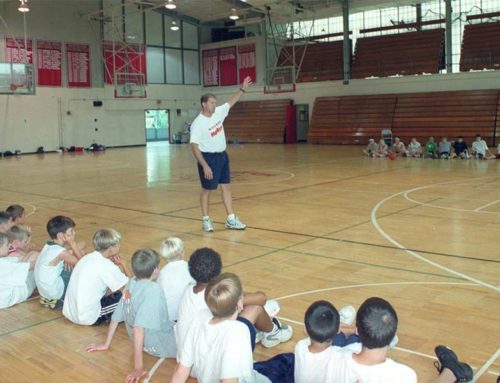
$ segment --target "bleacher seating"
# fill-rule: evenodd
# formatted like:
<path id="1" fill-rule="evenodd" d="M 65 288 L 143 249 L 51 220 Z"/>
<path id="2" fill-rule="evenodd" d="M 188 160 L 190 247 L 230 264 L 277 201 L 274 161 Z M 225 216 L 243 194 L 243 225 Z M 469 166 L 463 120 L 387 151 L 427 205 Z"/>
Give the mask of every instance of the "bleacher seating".
<path id="1" fill-rule="evenodd" d="M 399 136 L 406 144 L 414 136 L 423 144 L 430 135 L 438 139 L 446 135 L 450 140 L 461 134 L 469 144 L 476 134 L 481 134 L 489 145 L 493 144 L 495 122 L 500 125 L 500 95 L 498 90 L 436 92 L 387 95 L 332 97 L 322 97 L 315 100 L 308 136 L 308 141 L 315 144 L 366 144 L 369 137 L 378 139 L 382 129 L 391 129 L 394 136 Z"/>
<path id="2" fill-rule="evenodd" d="M 224 126 L 227 142 L 268 143 L 283 143 L 286 124 L 286 111 L 287 107 L 290 103 L 291 99 L 283 99 L 279 100 L 255 101 L 240 101 L 233 106 L 229 115 L 225 120 Z"/>
<path id="3" fill-rule="evenodd" d="M 369 137 L 379 137 L 382 129 L 391 129 L 392 122 L 396 100 L 396 95 L 377 95 L 374 96 L 319 97 L 315 99 L 314 107 L 309 130 L 308 142 L 315 144 L 366 144 Z"/>
<path id="4" fill-rule="evenodd" d="M 465 25 L 464 31 L 460 64 L 460 70 L 463 71 L 487 69 L 500 69 L 500 22 L 489 22 L 485 23 Z"/>
<path id="5" fill-rule="evenodd" d="M 427 73 L 438 73 L 442 66 L 444 53 L 444 29 L 440 28 L 415 32 L 404 33 L 361 38 L 357 39 L 353 62 L 352 73 L 352 78 L 363 78 L 373 76 L 378 77 L 382 77 L 394 75 L 407 75 Z"/>
<path id="6" fill-rule="evenodd" d="M 297 45 L 295 48 L 295 67 L 300 69 L 298 73 L 297 82 L 310 82 L 317 81 L 340 80 L 343 78 L 343 40 L 330 42 L 313 42 L 303 45 Z M 278 60 L 278 66 L 292 66 L 293 62 L 292 47 L 284 47 L 281 51 Z"/>

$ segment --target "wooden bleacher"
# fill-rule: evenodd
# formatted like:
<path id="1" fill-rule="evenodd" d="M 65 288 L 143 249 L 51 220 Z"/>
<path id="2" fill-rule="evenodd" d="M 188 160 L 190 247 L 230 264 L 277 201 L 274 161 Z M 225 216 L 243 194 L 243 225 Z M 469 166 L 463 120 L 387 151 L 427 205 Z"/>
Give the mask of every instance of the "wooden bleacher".
<path id="1" fill-rule="evenodd" d="M 314 107 L 309 130 L 308 142 L 315 144 L 366 144 L 369 137 L 379 137 L 382 129 L 389 129 L 391 128 L 396 100 L 396 95 L 377 95 L 374 96 L 319 97 L 315 99 Z"/>
<path id="2" fill-rule="evenodd" d="M 422 143 L 426 142 L 429 136 L 433 136 L 438 140 L 445 135 L 451 140 L 460 134 L 470 144 L 476 135 L 480 133 L 489 145 L 493 144 L 495 123 L 500 132 L 500 92 L 496 90 L 436 92 L 389 95 L 332 97 L 322 97 L 315 100 L 307 141 L 314 144 L 366 144 L 369 138 L 380 139 L 381 129 L 391 129 L 394 135 L 399 137 L 407 144 L 413 136 Z"/>
<path id="3" fill-rule="evenodd" d="M 382 77 L 394 75 L 408 75 L 426 73 L 438 73 L 443 62 L 444 48 L 444 29 L 440 28 L 421 31 L 361 38 L 357 39 L 353 62 L 352 73 L 352 78 L 363 78 L 373 76 L 378 77 Z"/>
<path id="4" fill-rule="evenodd" d="M 304 52 L 305 51 L 304 57 L 298 73 L 297 82 L 309 82 L 320 81 L 339 80 L 343 79 L 343 40 L 330 42 L 311 42 L 306 45 L 297 45 L 295 48 L 295 66 L 298 68 Z M 278 60 L 278 66 L 293 66 L 292 47 L 283 47 Z"/>
<path id="5" fill-rule="evenodd" d="M 464 29 L 460 65 L 460 71 L 478 70 L 485 69 L 500 69 L 500 22 L 486 22 L 486 23 L 466 25 Z"/>
<path id="6" fill-rule="evenodd" d="M 231 108 L 231 112 L 225 120 L 224 126 L 227 142 L 265 143 L 283 143 L 286 124 L 286 110 L 291 101 L 290 99 L 283 99 L 281 100 L 251 101 L 240 101 Z"/>

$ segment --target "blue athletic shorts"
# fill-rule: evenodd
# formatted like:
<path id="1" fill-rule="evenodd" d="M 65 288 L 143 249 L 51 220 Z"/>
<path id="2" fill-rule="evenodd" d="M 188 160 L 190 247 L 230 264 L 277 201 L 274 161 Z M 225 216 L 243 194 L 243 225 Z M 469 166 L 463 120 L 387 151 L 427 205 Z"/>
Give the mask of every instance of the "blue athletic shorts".
<path id="1" fill-rule="evenodd" d="M 253 324 L 247 319 L 243 317 L 239 316 L 236 319 L 246 325 L 248 327 L 250 334 L 250 341 L 252 349 L 253 352 L 255 348 L 256 338 L 256 330 Z"/>
<path id="2" fill-rule="evenodd" d="M 198 162 L 198 170 L 199 176 L 201 183 L 203 189 L 212 190 L 216 190 L 219 184 L 230 184 L 230 170 L 229 159 L 226 151 L 218 153 L 202 153 L 205 160 L 211 169 L 213 174 L 212 180 L 205 179 L 204 172 L 202 167 Z"/>

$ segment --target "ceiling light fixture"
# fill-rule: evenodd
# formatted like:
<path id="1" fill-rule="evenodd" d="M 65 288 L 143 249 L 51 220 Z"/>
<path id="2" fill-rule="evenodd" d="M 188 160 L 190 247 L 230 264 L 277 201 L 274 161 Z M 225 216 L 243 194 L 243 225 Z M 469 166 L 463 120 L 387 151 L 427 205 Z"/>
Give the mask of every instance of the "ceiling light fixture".
<path id="1" fill-rule="evenodd" d="M 174 31 L 178 31 L 179 30 L 179 26 L 177 24 L 175 20 L 173 20 L 171 25 L 170 29 Z"/>
<path id="2" fill-rule="evenodd" d="M 177 7 L 174 1 L 175 0 L 168 0 L 166 4 L 165 3 L 165 8 L 172 10 L 176 8 Z"/>
<path id="3" fill-rule="evenodd" d="M 232 8 L 231 12 L 231 16 L 230 14 L 229 19 L 234 20 L 238 20 L 239 18 L 239 17 L 236 12 L 235 8 Z"/>
<path id="4" fill-rule="evenodd" d="M 21 4 L 19 5 L 18 10 L 20 12 L 24 13 L 29 12 L 29 8 L 27 4 L 27 0 L 19 0 Z"/>

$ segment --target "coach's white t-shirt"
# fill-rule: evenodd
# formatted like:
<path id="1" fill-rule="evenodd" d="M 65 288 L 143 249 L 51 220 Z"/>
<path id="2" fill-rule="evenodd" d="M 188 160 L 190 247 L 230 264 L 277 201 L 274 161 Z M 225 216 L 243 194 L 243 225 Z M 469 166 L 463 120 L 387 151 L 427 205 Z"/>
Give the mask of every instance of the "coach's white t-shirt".
<path id="1" fill-rule="evenodd" d="M 410 368 L 402 364 L 400 364 L 388 358 L 381 364 L 369 366 L 360 364 L 353 360 L 353 352 L 342 351 L 334 354 L 328 367 L 329 382 L 336 383 L 417 383 L 416 373 Z"/>
<path id="2" fill-rule="evenodd" d="M 329 382 L 330 380 L 328 374 L 328 366 L 333 356 L 337 352 L 361 352 L 361 343 L 353 343 L 343 348 L 335 346 L 331 346 L 323 351 L 318 353 L 312 353 L 309 349 L 311 342 L 310 338 L 305 338 L 296 343 L 295 350 L 294 375 L 295 383 L 306 383 Z"/>
<path id="3" fill-rule="evenodd" d="M 128 282 L 128 277 L 110 260 L 104 257 L 97 250 L 82 257 L 73 269 L 66 293 L 63 309 L 63 315 L 71 321 L 77 324 L 86 325 L 93 325 L 100 316 L 101 308 L 100 300 L 105 294 L 108 288 L 113 292 L 118 290 Z"/>
<path id="4" fill-rule="evenodd" d="M 209 323 L 213 316 L 208 309 L 200 310 L 191 325 L 180 352 L 180 363 L 189 368 L 193 367 L 199 383 L 218 383 L 223 379 L 238 378 L 238 382 L 243 383 L 269 382 L 268 379 L 256 373 L 253 369 L 253 360 L 250 339 L 250 333 L 247 326 L 241 322 L 234 320 L 226 320 L 213 324 Z"/>
<path id="5" fill-rule="evenodd" d="M 209 153 L 222 152 L 226 150 L 226 141 L 223 123 L 229 112 L 230 108 L 229 102 L 217 107 L 216 108 L 214 113 L 211 117 L 207 117 L 200 113 L 191 125 L 190 142 L 198 144 L 200 151 Z"/>
<path id="6" fill-rule="evenodd" d="M 180 350 L 189 329 L 194 319 L 196 318 L 199 311 L 204 309 L 208 310 L 208 307 L 205 301 L 204 294 L 205 296 L 205 289 L 195 294 L 193 290 L 193 286 L 188 286 L 185 290 L 180 303 L 178 314 L 178 319 L 175 330 L 176 342 L 178 346 L 178 350 Z"/>
<path id="7" fill-rule="evenodd" d="M 36 285 L 41 296 L 50 299 L 58 299 L 63 298 L 64 288 L 64 282 L 61 276 L 64 267 L 64 263 L 61 259 L 56 265 L 51 265 L 51 262 L 63 252 L 67 250 L 64 247 L 48 241 L 45 245 L 37 257 L 34 270 Z"/>
<path id="8" fill-rule="evenodd" d="M 179 314 L 179 308 L 183 294 L 188 286 L 192 287 L 196 282 L 190 275 L 187 262 L 182 260 L 168 262 L 161 270 L 157 281 L 163 289 L 165 295 L 169 317 L 170 320 L 174 321 L 178 320 Z"/>

